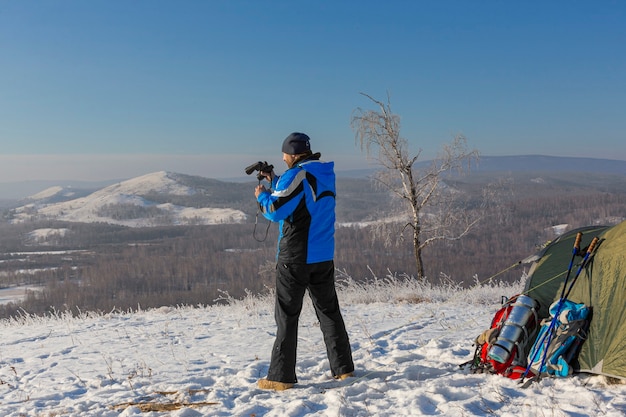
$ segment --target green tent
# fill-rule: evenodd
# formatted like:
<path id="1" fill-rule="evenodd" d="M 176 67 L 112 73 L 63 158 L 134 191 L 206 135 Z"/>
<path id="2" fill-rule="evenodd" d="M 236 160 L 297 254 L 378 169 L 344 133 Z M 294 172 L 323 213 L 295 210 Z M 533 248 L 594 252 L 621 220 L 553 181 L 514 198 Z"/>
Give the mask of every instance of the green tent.
<path id="1" fill-rule="evenodd" d="M 524 260 L 533 264 L 529 271 L 524 293 L 540 302 L 539 315 L 543 318 L 547 317 L 550 304 L 560 298 L 563 286 L 572 257 L 574 243 L 578 232 L 582 233 L 581 249 L 585 249 L 596 235 L 600 240 L 587 265 L 583 268 L 567 298 L 578 303 L 584 303 L 592 308 L 592 317 L 587 339 L 583 344 L 579 357 L 578 371 L 591 373 L 626 379 L 626 221 L 614 226 L 597 226 L 578 229 L 566 233 L 545 247 L 543 251 Z M 576 256 L 569 280 L 568 287 L 579 269 L 582 257 Z"/>

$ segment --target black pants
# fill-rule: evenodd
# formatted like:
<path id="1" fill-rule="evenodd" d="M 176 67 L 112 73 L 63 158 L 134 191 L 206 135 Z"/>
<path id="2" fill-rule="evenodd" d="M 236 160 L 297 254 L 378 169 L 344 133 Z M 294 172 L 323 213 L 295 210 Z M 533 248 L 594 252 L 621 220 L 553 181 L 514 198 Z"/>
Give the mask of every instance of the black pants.
<path id="1" fill-rule="evenodd" d="M 336 293 L 334 279 L 334 261 L 312 264 L 278 264 L 276 270 L 276 291 L 275 318 L 277 326 L 276 340 L 273 347 L 268 375 L 268 380 L 292 383 L 297 382 L 295 370 L 299 318 L 302 308 L 305 291 L 308 288 L 323 335 L 331 370 L 333 376 L 354 372 L 354 367 L 350 344 L 341 313 Z"/>

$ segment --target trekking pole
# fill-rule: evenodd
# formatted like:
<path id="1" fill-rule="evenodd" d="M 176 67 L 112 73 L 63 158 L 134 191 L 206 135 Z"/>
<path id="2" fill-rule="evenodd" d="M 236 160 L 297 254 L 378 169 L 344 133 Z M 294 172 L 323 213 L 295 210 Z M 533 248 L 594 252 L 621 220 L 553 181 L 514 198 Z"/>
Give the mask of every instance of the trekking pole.
<path id="1" fill-rule="evenodd" d="M 584 258 L 566 293 L 565 294 L 565 299 L 567 299 L 576 281 L 582 270 L 587 264 L 591 255 L 599 242 L 599 237 L 594 237 L 589 246 L 586 253 Z"/>
<path id="2" fill-rule="evenodd" d="M 572 251 L 572 256 L 569 265 L 568 270 L 561 293 L 560 299 L 564 298 L 565 291 L 574 262 L 576 255 L 578 255 L 580 251 L 580 244 L 583 236 L 582 232 L 578 232 L 576 237 Z"/>
<path id="3" fill-rule="evenodd" d="M 558 301 L 557 307 L 547 331 L 543 336 L 540 345 L 542 344 L 546 337 L 548 338 L 543 350 L 542 360 L 538 369 L 540 374 L 543 367 L 544 367 L 547 356 L 547 350 L 551 342 L 553 336 L 555 325 L 561 312 L 564 302 L 569 295 L 574 284 L 582 271 L 586 266 L 592 253 L 595 249 L 599 240 L 599 237 L 594 237 L 588 248 L 580 265 L 566 292 L 565 288 L 567 281 L 564 284 L 561 297 Z M 535 356 L 539 350 L 535 350 L 535 354 L 529 363 L 522 379 L 526 377 L 535 358 Z"/>
<path id="4" fill-rule="evenodd" d="M 580 253 L 580 244 L 583 236 L 582 232 L 578 232 L 576 236 L 572 251 L 572 255 L 567 272 L 559 300 L 559 304 L 561 304 L 561 300 L 563 299 L 566 289 L 576 256 Z M 521 382 L 525 379 L 530 371 L 531 365 L 535 361 L 538 350 L 536 350 L 531 358 L 523 375 L 522 374 Z M 553 327 L 554 317 L 551 322 L 547 332 L 543 334 L 539 345 L 543 344 L 546 338 L 552 330 L 554 326 Z M 550 342 L 551 336 L 546 345 L 547 346 Z M 545 359 L 545 350 L 544 352 L 544 361 Z M 543 365 L 543 359 L 542 361 L 542 367 Z"/>

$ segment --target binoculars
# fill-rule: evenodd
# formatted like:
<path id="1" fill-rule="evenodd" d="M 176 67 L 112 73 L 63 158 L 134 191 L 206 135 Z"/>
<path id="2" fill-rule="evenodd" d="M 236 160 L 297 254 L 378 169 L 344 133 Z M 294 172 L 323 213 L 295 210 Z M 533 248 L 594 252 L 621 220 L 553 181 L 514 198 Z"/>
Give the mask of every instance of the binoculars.
<path id="1" fill-rule="evenodd" d="M 274 166 L 269 164 L 266 162 L 263 162 L 259 161 L 245 168 L 245 171 L 247 175 L 251 175 L 254 171 L 258 171 L 257 179 L 260 181 L 266 177 L 262 174 L 265 173 L 269 173 L 273 170 Z"/>

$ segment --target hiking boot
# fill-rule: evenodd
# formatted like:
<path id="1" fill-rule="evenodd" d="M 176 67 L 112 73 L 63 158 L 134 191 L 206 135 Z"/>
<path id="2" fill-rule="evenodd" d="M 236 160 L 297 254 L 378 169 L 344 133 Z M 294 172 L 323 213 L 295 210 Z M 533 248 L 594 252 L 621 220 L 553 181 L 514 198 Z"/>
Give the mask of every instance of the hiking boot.
<path id="1" fill-rule="evenodd" d="M 350 373 L 346 373 L 339 375 L 334 376 L 335 379 L 340 380 L 344 380 L 346 379 L 354 376 L 354 372 L 348 372 Z"/>
<path id="2" fill-rule="evenodd" d="M 272 381 L 265 378 L 258 380 L 258 387 L 261 389 L 268 390 L 283 391 L 288 389 L 293 388 L 294 384 L 292 383 L 288 383 L 276 381 Z"/>

